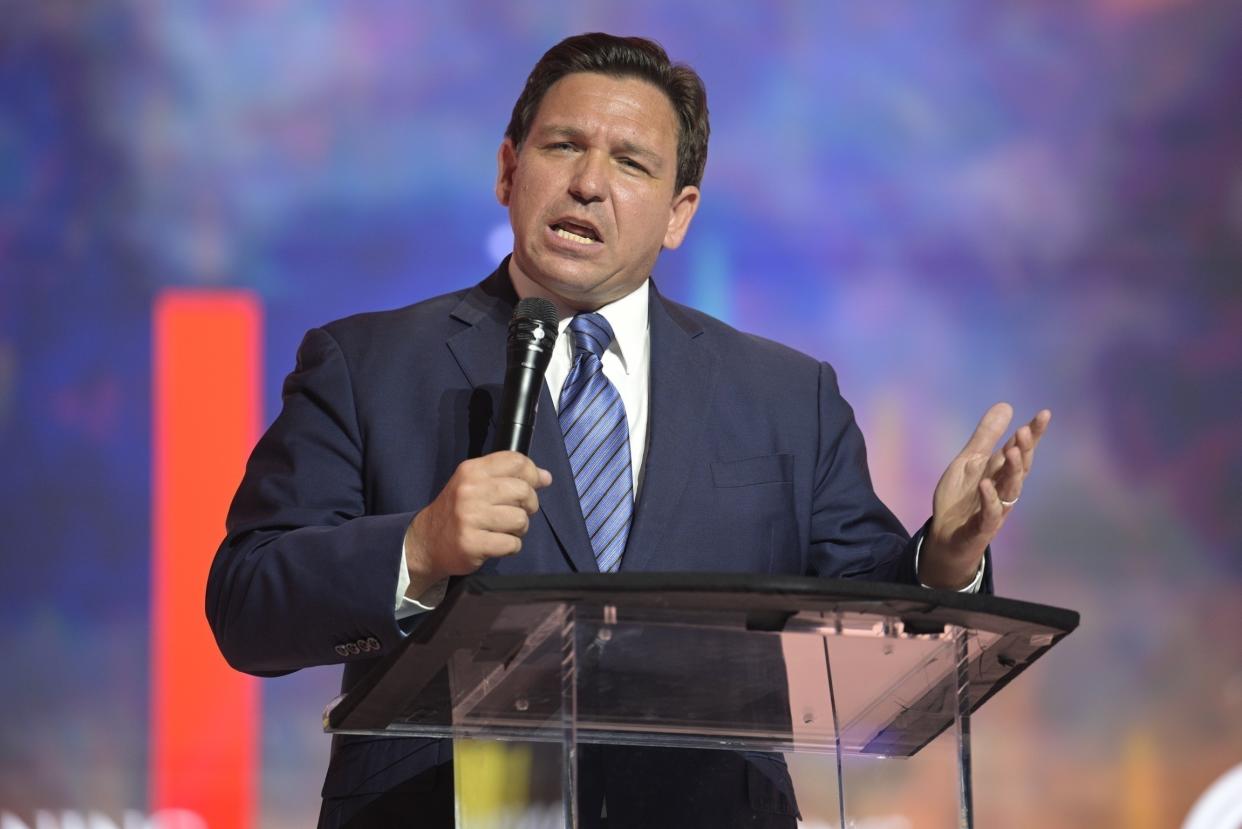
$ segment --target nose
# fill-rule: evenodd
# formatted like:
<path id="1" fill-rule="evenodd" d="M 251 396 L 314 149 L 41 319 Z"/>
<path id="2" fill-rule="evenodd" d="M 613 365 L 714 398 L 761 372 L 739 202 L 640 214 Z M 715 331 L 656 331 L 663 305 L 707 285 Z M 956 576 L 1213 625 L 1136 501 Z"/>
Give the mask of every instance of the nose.
<path id="1" fill-rule="evenodd" d="M 607 192 L 607 159 L 605 154 L 593 151 L 589 151 L 581 154 L 575 166 L 569 187 L 570 194 L 582 205 L 603 201 Z"/>

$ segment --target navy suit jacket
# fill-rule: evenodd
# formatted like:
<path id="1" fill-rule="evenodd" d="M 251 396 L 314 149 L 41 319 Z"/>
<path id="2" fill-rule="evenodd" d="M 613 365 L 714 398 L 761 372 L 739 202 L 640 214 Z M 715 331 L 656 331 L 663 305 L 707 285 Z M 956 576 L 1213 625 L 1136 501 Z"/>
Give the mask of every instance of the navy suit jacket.
<path id="1" fill-rule="evenodd" d="M 227 535 L 211 568 L 206 610 L 222 652 L 235 668 L 259 675 L 276 675 L 311 666 L 343 662 L 346 690 L 405 635 L 393 612 L 404 533 L 414 514 L 435 498 L 461 461 L 490 451 L 503 380 L 507 326 L 516 298 L 504 264 L 478 286 L 392 311 L 353 316 L 307 332 L 283 391 L 283 409 L 256 447 L 227 518 Z M 651 344 L 650 429 L 644 473 L 622 571 L 701 571 L 812 575 L 914 583 L 913 542 L 872 490 L 862 437 L 829 365 L 775 343 L 737 330 L 651 291 L 649 320 Z M 487 572 L 518 574 L 597 570 L 550 396 L 544 387 L 529 456 L 552 475 L 519 554 L 487 563 Z M 430 740 L 336 738 L 323 794 L 328 800 L 377 794 L 450 757 L 451 745 Z"/>

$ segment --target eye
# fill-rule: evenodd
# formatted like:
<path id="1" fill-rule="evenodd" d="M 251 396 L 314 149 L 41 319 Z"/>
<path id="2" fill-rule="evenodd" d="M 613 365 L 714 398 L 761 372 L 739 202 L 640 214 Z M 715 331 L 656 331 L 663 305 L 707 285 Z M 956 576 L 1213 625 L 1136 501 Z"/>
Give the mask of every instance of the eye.
<path id="1" fill-rule="evenodd" d="M 621 165 L 638 172 L 646 173 L 647 169 L 643 165 L 631 158 L 627 157 L 621 157 L 617 160 Z"/>

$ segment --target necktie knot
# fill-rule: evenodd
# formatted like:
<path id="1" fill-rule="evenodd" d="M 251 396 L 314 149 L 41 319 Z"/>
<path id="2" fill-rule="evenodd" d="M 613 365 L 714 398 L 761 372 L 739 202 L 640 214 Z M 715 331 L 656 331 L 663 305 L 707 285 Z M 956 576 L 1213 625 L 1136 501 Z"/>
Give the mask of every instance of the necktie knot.
<path id="1" fill-rule="evenodd" d="M 607 320 L 600 314 L 593 312 L 574 316 L 570 322 L 569 329 L 571 333 L 575 356 L 583 352 L 591 353 L 600 360 L 614 338 L 613 330 Z"/>

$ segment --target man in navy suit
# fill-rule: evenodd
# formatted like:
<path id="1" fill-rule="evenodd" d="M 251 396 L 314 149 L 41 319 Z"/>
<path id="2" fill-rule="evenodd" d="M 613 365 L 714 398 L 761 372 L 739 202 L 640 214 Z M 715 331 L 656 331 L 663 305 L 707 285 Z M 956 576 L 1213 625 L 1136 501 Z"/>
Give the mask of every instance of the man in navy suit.
<path id="1" fill-rule="evenodd" d="M 606 559 L 581 501 L 586 492 L 562 416 L 572 405 L 583 339 L 570 319 L 588 314 L 597 337 L 596 380 L 618 414 L 616 490 L 622 542 L 604 569 L 800 574 L 909 582 L 950 589 L 991 589 L 984 553 L 1016 502 L 1051 413 L 1042 412 L 993 452 L 1013 414 L 1005 403 L 992 408 L 936 486 L 931 520 L 912 539 L 872 490 L 861 436 L 828 365 L 660 297 L 649 278 L 661 249 L 679 247 L 698 207 L 709 132 L 705 93 L 699 77 L 650 41 L 595 34 L 567 39 L 548 52 L 531 73 L 499 150 L 496 196 L 510 211 L 514 253 L 478 286 L 397 310 L 348 318 L 308 332 L 284 388 L 284 408 L 253 452 L 208 583 L 207 612 L 222 651 L 236 668 L 264 676 L 342 661 L 347 690 L 438 601 L 447 578 L 476 572 L 537 573 L 597 570 Z M 680 754 L 618 749 L 585 753 L 583 825 L 593 825 L 607 803 L 607 826 L 793 826 L 796 812 L 783 769 L 762 768 L 731 752 L 700 752 L 692 776 L 670 773 Z M 451 745 L 441 740 L 337 738 L 325 786 L 321 825 L 451 825 Z M 548 298 L 560 311 L 562 334 L 542 395 L 530 455 L 490 451 L 503 376 L 507 324 L 519 296 Z"/>

